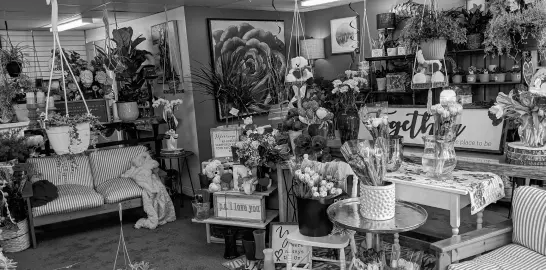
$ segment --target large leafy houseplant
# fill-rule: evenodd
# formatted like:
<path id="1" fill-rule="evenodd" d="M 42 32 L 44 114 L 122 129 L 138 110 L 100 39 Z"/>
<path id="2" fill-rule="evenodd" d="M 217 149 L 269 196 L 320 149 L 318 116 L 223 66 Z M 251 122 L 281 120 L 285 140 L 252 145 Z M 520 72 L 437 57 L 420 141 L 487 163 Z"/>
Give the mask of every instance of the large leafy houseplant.
<path id="1" fill-rule="evenodd" d="M 147 91 L 140 91 L 146 80 L 144 76 L 141 72 L 141 66 L 152 54 L 146 50 L 142 50 L 135 48 L 140 44 L 147 39 L 140 35 L 132 41 L 133 29 L 129 27 L 112 30 L 112 39 L 117 47 L 104 49 L 96 45 L 98 53 L 96 61 L 104 64 L 108 70 L 114 71 L 116 75 L 116 79 L 120 84 L 118 96 L 118 102 L 135 102 L 141 100 L 146 100 Z"/>
<path id="2" fill-rule="evenodd" d="M 483 6 L 474 4 L 473 8 L 469 9 L 465 9 L 463 8 L 461 12 L 464 18 L 463 22 L 463 26 L 467 29 L 467 49 L 478 49 L 482 44 L 484 37 L 484 33 L 487 28 L 489 21 L 492 17 L 491 13 L 488 11 L 482 11 L 481 8 Z"/>
<path id="3" fill-rule="evenodd" d="M 489 23 L 485 33 L 485 38 L 484 42 L 485 48 L 485 53 L 490 54 L 507 55 L 515 60 L 522 52 L 522 48 L 534 39 L 543 39 L 542 34 L 546 28 L 546 0 L 535 0 L 528 4 L 519 4 L 519 1 L 513 2 L 506 0 L 495 0 L 491 1 L 489 9 L 493 16 Z"/>
<path id="4" fill-rule="evenodd" d="M 435 60 L 442 59 L 445 51 L 447 41 L 450 41 L 455 44 L 464 44 L 467 40 L 466 36 L 467 30 L 461 26 L 457 20 L 454 17 L 453 11 L 439 11 L 426 6 L 425 6 L 422 14 L 409 19 L 408 23 L 404 28 L 402 32 L 402 38 L 412 44 L 419 44 L 423 52 L 423 54 L 427 60 Z M 432 51 L 431 47 L 437 47 L 439 50 Z"/>

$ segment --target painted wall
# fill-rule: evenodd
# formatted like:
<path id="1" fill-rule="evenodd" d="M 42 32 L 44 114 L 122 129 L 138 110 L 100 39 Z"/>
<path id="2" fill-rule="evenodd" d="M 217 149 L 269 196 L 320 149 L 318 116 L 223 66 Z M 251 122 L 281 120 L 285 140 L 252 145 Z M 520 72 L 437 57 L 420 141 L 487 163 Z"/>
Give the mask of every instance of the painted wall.
<path id="1" fill-rule="evenodd" d="M 190 53 L 191 63 L 191 68 L 198 68 L 202 65 L 199 63 L 207 64 L 211 62 L 210 51 L 211 46 L 209 41 L 207 19 L 209 18 L 270 20 L 277 20 L 280 15 L 280 20 L 285 21 L 285 41 L 288 43 L 291 31 L 293 13 L 285 12 L 280 13 L 265 11 L 243 10 L 218 9 L 198 7 L 186 7 L 186 20 L 188 32 L 188 49 Z M 197 132 L 199 143 L 200 157 L 202 161 L 211 158 L 210 128 L 219 126 L 226 123 L 217 122 L 215 104 L 209 97 L 198 91 L 194 91 L 194 96 L 196 105 L 195 110 L 197 117 Z M 268 124 L 267 115 L 262 115 L 253 117 L 255 123 L 260 124 Z M 304 19 L 302 14 L 302 20 Z"/>
<path id="2" fill-rule="evenodd" d="M 321 38 L 325 38 L 325 47 L 326 59 L 320 59 L 315 62 L 315 73 L 319 76 L 325 77 L 327 79 L 333 79 L 346 70 L 350 68 L 352 61 L 351 54 L 339 54 L 331 55 L 330 24 L 330 20 L 335 19 L 356 16 L 355 12 L 350 9 L 348 5 L 315 11 L 305 12 L 305 33 L 307 37 Z M 370 33 L 372 39 L 377 37 L 376 22 L 376 14 L 387 12 L 397 4 L 407 2 L 407 0 L 376 0 L 372 1 L 367 1 L 367 10 Z M 444 9 L 465 6 L 466 0 L 456 0 L 452 1 L 439 1 L 439 8 Z M 361 57 L 363 61 L 364 56 L 371 56 L 368 36 L 366 32 L 363 51 L 361 43 L 361 50 L 365 53 L 357 56 L 357 61 Z M 362 16 L 364 13 L 364 1 L 352 4 L 353 9 L 361 15 L 359 20 L 363 20 Z M 416 0 L 415 3 L 423 3 L 423 0 Z"/>
<path id="3" fill-rule="evenodd" d="M 197 174 L 201 171 L 200 166 L 200 150 L 198 146 L 196 119 L 196 109 L 194 103 L 194 95 L 189 80 L 185 80 L 184 85 L 185 93 L 174 96 L 170 95 L 166 98 L 171 99 L 181 98 L 184 102 L 175 113 L 176 117 L 181 120 L 177 129 L 177 133 L 179 134 L 178 145 L 187 150 L 194 152 L 195 156 L 189 158 L 189 163 L 194 187 L 199 188 L 199 179 Z M 119 27 L 132 27 L 134 32 L 133 39 L 142 34 L 147 40 L 139 45 L 139 49 L 152 51 L 151 31 L 151 27 L 165 22 L 165 13 L 160 13 L 132 21 L 119 24 Z M 182 61 L 183 77 L 190 78 L 190 53 L 187 46 L 188 40 L 188 33 L 186 27 L 185 7 L 181 7 L 168 11 L 168 19 L 178 21 L 179 41 L 181 49 Z M 105 34 L 104 27 L 86 31 L 86 41 L 89 42 L 105 39 Z M 183 174 L 183 191 L 187 194 L 191 194 L 191 189 L 187 174 L 184 169 Z M 154 89 L 154 95 L 158 96 L 162 96 L 161 87 L 156 86 Z M 160 115 L 161 110 L 156 110 L 156 115 Z"/>

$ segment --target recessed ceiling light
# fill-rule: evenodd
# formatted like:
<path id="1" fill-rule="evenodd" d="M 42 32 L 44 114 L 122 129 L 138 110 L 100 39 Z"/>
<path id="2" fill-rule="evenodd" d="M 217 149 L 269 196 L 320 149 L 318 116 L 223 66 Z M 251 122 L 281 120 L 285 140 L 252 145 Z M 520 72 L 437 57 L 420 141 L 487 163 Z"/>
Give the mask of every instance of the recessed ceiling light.
<path id="1" fill-rule="evenodd" d="M 67 30 L 76 28 L 93 23 L 93 19 L 91 18 L 81 18 L 74 20 L 58 24 L 58 31 L 61 32 Z M 50 28 L 50 33 L 52 30 L 51 25 L 47 25 L 49 26 L 45 26 L 45 28 Z"/>
<path id="2" fill-rule="evenodd" d="M 302 1 L 301 4 L 303 6 L 312 6 L 324 4 L 334 2 L 340 1 L 338 0 L 308 0 L 306 1 Z"/>

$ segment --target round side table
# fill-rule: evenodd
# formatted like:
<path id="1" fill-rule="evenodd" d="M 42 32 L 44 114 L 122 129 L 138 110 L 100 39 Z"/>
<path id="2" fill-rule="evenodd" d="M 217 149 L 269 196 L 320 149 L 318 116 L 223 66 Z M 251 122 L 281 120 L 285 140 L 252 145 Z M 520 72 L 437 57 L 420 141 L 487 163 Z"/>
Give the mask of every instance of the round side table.
<path id="1" fill-rule="evenodd" d="M 191 156 L 195 154 L 190 151 L 184 151 L 179 154 L 158 154 L 156 157 L 160 163 L 163 170 L 167 171 L 166 166 L 167 161 L 168 161 L 170 169 L 174 169 L 173 162 L 178 169 L 178 174 L 177 181 L 172 183 L 172 189 L 176 191 L 177 195 L 182 195 L 177 193 L 178 191 L 182 192 L 182 171 L 185 167 L 187 171 L 193 194 L 195 193 L 193 183 L 189 166 L 188 159 Z M 181 204 L 183 208 L 183 201 L 181 198 Z M 175 210 L 178 211 L 179 207 L 175 207 Z"/>
<path id="2" fill-rule="evenodd" d="M 394 244 L 399 246 L 398 233 L 413 230 L 421 226 L 426 222 L 428 215 L 425 209 L 418 205 L 413 203 L 402 201 L 396 201 L 395 217 L 393 219 L 381 221 L 366 219 L 360 213 L 360 202 L 358 198 L 352 198 L 336 202 L 326 210 L 331 221 L 341 227 L 361 233 L 366 233 L 367 248 L 373 248 L 377 251 L 381 251 L 381 234 L 394 234 Z M 354 257 L 351 265 L 354 265 Z"/>

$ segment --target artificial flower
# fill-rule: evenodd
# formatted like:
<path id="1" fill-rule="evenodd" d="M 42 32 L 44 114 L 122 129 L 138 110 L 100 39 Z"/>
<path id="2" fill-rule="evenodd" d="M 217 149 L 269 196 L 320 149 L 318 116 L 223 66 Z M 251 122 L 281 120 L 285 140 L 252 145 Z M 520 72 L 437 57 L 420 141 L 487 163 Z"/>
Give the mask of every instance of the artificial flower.
<path id="1" fill-rule="evenodd" d="M 317 109 L 316 114 L 319 119 L 322 120 L 327 116 L 329 112 L 325 108 L 321 107 Z"/>
<path id="2" fill-rule="evenodd" d="M 95 75 L 95 79 L 98 83 L 102 84 L 106 84 L 107 80 L 107 76 L 106 72 L 102 71 L 97 71 Z"/>
<path id="3" fill-rule="evenodd" d="M 337 79 L 332 82 L 332 83 L 335 88 L 338 88 L 342 83 L 342 81 L 338 79 Z"/>
<path id="4" fill-rule="evenodd" d="M 81 81 L 85 88 L 86 87 L 90 87 L 93 82 L 93 73 L 89 70 L 84 70 L 80 72 L 80 77 Z"/>
<path id="5" fill-rule="evenodd" d="M 311 145 L 311 138 L 309 135 L 303 134 L 299 136 L 294 140 L 294 144 L 298 147 L 303 148 L 309 148 Z"/>
<path id="6" fill-rule="evenodd" d="M 497 119 L 501 119 L 503 117 L 504 113 L 504 105 L 500 104 L 497 104 L 493 106 L 488 110 L 493 114 L 494 114 Z"/>
<path id="7" fill-rule="evenodd" d="M 317 192 L 314 192 L 313 195 L 313 197 L 318 197 L 321 195 Z"/>
<path id="8" fill-rule="evenodd" d="M 263 127 L 258 127 L 257 129 L 257 133 L 261 135 L 264 134 L 265 130 L 265 128 Z"/>
<path id="9" fill-rule="evenodd" d="M 93 85 L 92 88 L 93 91 L 98 91 L 100 89 L 97 85 Z"/>
<path id="10" fill-rule="evenodd" d="M 320 194 L 321 197 L 327 197 L 328 195 L 327 191 L 321 191 Z"/>
<path id="11" fill-rule="evenodd" d="M 327 141 L 325 137 L 319 136 L 314 136 L 311 141 L 311 146 L 315 151 L 319 151 L 323 149 L 327 146 Z"/>

